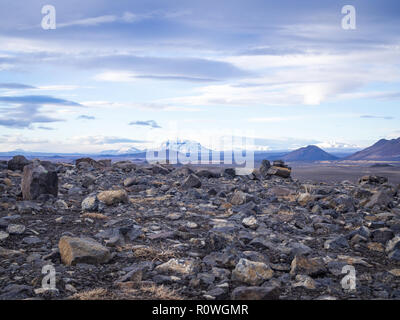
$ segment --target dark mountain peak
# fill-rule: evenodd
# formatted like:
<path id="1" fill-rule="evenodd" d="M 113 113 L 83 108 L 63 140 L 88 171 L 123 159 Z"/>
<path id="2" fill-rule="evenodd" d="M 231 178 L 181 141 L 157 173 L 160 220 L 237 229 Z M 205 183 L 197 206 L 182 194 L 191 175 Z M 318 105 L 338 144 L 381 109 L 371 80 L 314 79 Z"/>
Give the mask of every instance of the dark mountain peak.
<path id="1" fill-rule="evenodd" d="M 303 147 L 298 149 L 291 152 L 285 156 L 283 158 L 284 161 L 298 161 L 311 162 L 316 161 L 335 160 L 338 158 L 326 152 L 317 146 L 313 145 L 308 145 L 310 146 Z"/>
<path id="2" fill-rule="evenodd" d="M 392 140 L 382 139 L 371 146 L 360 151 L 348 157 L 347 160 L 364 160 L 387 161 L 400 161 L 400 138 L 395 139 L 390 139 Z"/>

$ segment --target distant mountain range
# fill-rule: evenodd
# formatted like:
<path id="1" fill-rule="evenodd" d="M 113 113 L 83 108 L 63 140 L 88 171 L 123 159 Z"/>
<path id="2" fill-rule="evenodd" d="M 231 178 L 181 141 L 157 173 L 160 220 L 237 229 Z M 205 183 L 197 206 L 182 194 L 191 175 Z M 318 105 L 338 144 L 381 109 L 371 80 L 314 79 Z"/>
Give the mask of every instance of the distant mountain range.
<path id="1" fill-rule="evenodd" d="M 388 161 L 400 161 L 400 138 L 390 140 L 382 139 L 377 142 L 373 145 L 367 148 L 355 153 L 352 155 L 347 157 L 346 160 L 355 160 Z"/>
<path id="2" fill-rule="evenodd" d="M 336 160 L 339 158 L 335 156 L 326 152 L 317 146 L 311 145 L 310 146 L 304 147 L 293 151 L 289 153 L 282 157 L 282 160 L 289 162 L 301 161 L 308 162 L 319 161 Z"/>
<path id="3" fill-rule="evenodd" d="M 314 145 L 300 148 L 293 151 L 284 150 L 278 151 L 254 151 L 254 157 L 256 162 L 264 159 L 273 160 L 281 159 L 287 162 L 305 162 L 324 161 L 347 160 L 396 161 L 400 161 L 400 138 L 389 140 L 383 139 L 371 146 L 360 151 L 348 150 L 341 151 L 334 149 L 329 153 Z M 30 152 L 22 150 L 18 150 L 7 152 L 0 152 L 0 157 L 11 157 L 17 155 L 23 155 L 29 158 L 41 157 L 50 158 L 67 158 L 72 159 L 87 156 L 99 158 L 100 157 L 109 157 L 145 159 L 147 150 L 142 150 L 132 147 L 115 150 L 107 150 L 97 153 L 92 154 L 74 153 L 59 153 L 37 152 Z M 219 153 L 221 161 L 226 154 L 224 151 L 214 151 L 204 147 L 199 142 L 188 140 L 167 141 L 153 149 L 148 149 L 159 152 L 165 151 L 169 154 L 176 151 L 179 157 L 184 157 L 190 153 L 197 152 L 199 159 L 211 159 L 211 152 Z"/>

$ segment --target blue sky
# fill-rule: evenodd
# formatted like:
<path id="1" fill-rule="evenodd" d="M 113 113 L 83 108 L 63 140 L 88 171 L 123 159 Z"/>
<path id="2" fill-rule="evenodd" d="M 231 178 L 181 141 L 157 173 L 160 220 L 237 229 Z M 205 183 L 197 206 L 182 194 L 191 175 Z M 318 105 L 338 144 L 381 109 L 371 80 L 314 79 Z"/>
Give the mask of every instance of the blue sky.
<path id="1" fill-rule="evenodd" d="M 0 0 L 0 152 L 18 149 L 52 152 L 96 152 L 104 150 L 126 150 L 132 147 L 145 148 L 176 136 L 201 142 L 206 145 L 215 137 L 239 134 L 255 138 L 255 150 L 291 149 L 314 143 L 326 149 L 365 147 L 382 138 L 396 138 L 400 136 L 399 120 L 400 116 L 400 3 L 394 0 L 310 1 L 283 0 L 279 1 L 200 1 L 152 0 L 140 1 L 70 0 L 22 1 Z M 345 30 L 341 27 L 342 7 L 349 4 L 356 8 L 357 30 Z M 56 30 L 42 30 L 42 7 L 49 4 L 56 8 Z"/>

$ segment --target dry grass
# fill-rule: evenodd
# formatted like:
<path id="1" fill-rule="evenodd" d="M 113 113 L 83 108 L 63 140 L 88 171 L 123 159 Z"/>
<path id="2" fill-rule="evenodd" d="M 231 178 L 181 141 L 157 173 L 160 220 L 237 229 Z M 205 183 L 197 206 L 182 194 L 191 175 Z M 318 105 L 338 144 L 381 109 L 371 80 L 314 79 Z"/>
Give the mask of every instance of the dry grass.
<path id="1" fill-rule="evenodd" d="M 305 191 L 306 194 L 312 194 L 315 188 L 315 186 L 310 184 L 303 184 L 302 186 Z"/>
<path id="2" fill-rule="evenodd" d="M 114 294 L 108 290 L 103 288 L 98 288 L 90 290 L 79 292 L 69 297 L 69 299 L 76 300 L 112 300 L 116 298 Z"/>
<path id="3" fill-rule="evenodd" d="M 168 288 L 163 285 L 160 285 L 152 284 L 148 286 L 142 286 L 140 290 L 142 292 L 149 296 L 153 299 L 162 300 L 183 300 L 183 298 L 176 290 Z"/>
<path id="4" fill-rule="evenodd" d="M 104 215 L 99 213 L 89 212 L 87 213 L 85 213 L 80 216 L 82 217 L 95 219 L 106 220 L 110 218 Z"/>
<path id="5" fill-rule="evenodd" d="M 165 201 L 171 198 L 173 196 L 168 195 L 166 196 L 155 197 L 141 198 L 129 198 L 129 202 L 133 204 L 147 203 L 150 202 L 161 201 Z"/>
<path id="6" fill-rule="evenodd" d="M 161 246 L 160 248 L 149 247 L 145 247 L 133 248 L 133 253 L 136 258 L 145 260 L 158 261 L 164 262 L 169 260 L 170 259 L 175 258 L 179 258 L 179 257 L 178 253 L 171 250 L 172 249 L 165 248 Z"/>
<path id="7" fill-rule="evenodd" d="M 127 282 L 123 283 L 119 283 L 116 289 L 114 290 L 102 288 L 98 288 L 77 293 L 69 297 L 70 300 L 151 300 L 181 300 L 185 299 L 175 290 L 162 285 L 157 285 L 153 283 L 149 284 L 144 283 L 142 284 L 138 284 L 134 282 Z"/>

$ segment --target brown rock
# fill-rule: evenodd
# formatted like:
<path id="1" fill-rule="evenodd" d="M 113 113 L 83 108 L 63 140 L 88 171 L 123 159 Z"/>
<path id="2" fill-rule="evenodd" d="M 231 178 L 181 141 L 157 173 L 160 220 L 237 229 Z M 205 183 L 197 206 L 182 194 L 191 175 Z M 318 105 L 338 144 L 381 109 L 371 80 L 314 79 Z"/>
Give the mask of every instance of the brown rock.
<path id="1" fill-rule="evenodd" d="M 109 206 L 114 205 L 120 203 L 127 203 L 128 201 L 128 195 L 126 191 L 121 189 L 119 190 L 111 190 L 100 192 L 97 196 L 98 199 L 104 203 Z"/>
<path id="2" fill-rule="evenodd" d="M 67 265 L 74 265 L 78 263 L 97 264 L 107 263 L 111 258 L 109 250 L 97 242 L 92 239 L 88 238 L 78 238 L 74 237 L 62 236 L 59 242 L 59 249 L 61 257 L 62 262 Z"/>
<path id="3" fill-rule="evenodd" d="M 292 261 L 290 274 L 293 275 L 299 274 L 303 274 L 311 276 L 316 276 L 325 273 L 326 269 L 323 262 L 321 258 L 308 258 L 303 256 L 297 255 Z"/>
<path id="4" fill-rule="evenodd" d="M 291 174 L 291 169 L 289 168 L 273 166 L 267 171 L 268 175 L 273 175 L 278 176 L 284 178 L 289 178 Z"/>

